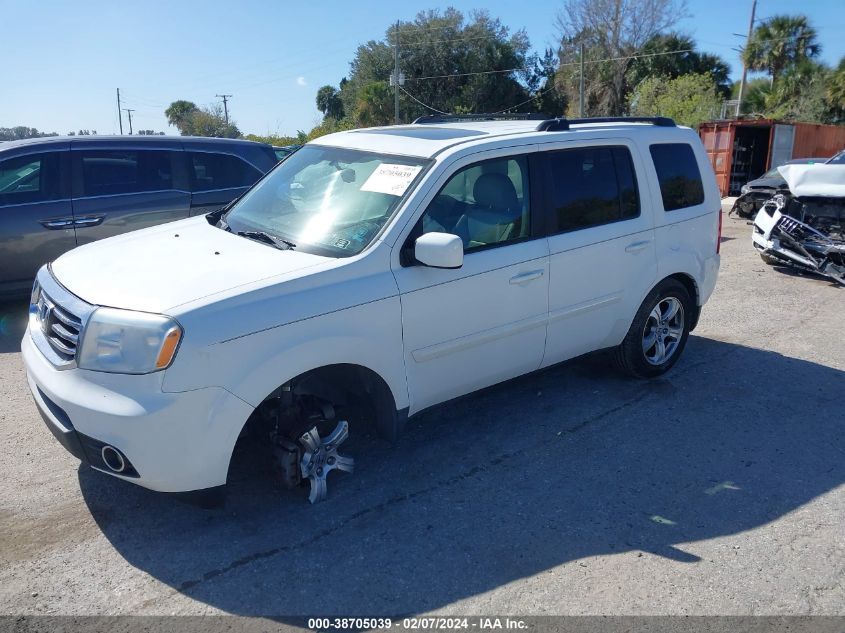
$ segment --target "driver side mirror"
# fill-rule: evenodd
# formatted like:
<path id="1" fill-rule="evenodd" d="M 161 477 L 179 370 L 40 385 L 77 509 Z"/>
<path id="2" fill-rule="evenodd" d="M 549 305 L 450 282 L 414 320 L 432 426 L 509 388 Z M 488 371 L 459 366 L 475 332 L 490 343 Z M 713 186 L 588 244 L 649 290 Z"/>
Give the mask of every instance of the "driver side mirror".
<path id="1" fill-rule="evenodd" d="M 426 266 L 447 269 L 456 269 L 461 267 L 463 263 L 463 242 L 461 238 L 453 234 L 437 232 L 432 232 L 424 234 L 415 240 L 414 255 L 417 261 Z"/>

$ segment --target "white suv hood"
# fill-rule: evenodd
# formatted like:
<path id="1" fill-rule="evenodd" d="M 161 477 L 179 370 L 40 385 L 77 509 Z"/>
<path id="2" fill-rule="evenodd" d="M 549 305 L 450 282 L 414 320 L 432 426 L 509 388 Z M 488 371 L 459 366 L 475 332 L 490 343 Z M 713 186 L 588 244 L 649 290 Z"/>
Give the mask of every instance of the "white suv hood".
<path id="1" fill-rule="evenodd" d="M 806 165 L 793 164 L 778 167 L 779 172 L 787 183 L 791 193 L 797 197 L 845 197 L 845 165 L 833 164 L 820 164 Z"/>
<path id="2" fill-rule="evenodd" d="M 284 251 L 225 231 L 210 225 L 204 217 L 196 217 L 138 231 L 92 243 L 75 249 L 59 257 L 50 268 L 60 284 L 90 304 L 161 313 L 180 305 L 245 285 L 276 277 L 281 277 L 331 260 L 327 258 L 294 250 Z"/>

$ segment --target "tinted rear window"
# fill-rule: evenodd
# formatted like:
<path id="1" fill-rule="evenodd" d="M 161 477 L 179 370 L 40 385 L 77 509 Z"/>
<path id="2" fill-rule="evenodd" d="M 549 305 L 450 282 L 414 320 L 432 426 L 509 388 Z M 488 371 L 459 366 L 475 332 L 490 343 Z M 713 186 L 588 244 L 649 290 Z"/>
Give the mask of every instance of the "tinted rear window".
<path id="1" fill-rule="evenodd" d="M 591 147 L 554 152 L 545 155 L 553 188 L 551 193 L 552 233 L 561 233 L 633 218 L 639 216 L 639 201 L 630 152 L 626 147 Z"/>
<path id="2" fill-rule="evenodd" d="M 83 179 L 83 196 L 124 194 L 148 191 L 168 190 L 173 188 L 171 152 L 142 150 L 112 151 L 89 150 L 78 152 L 81 156 Z"/>
<path id="3" fill-rule="evenodd" d="M 675 210 L 698 205 L 704 203 L 704 191 L 701 176 L 695 156 L 691 146 L 685 143 L 650 145 L 650 151 L 660 184 L 661 194 L 665 211 Z"/>
<path id="4" fill-rule="evenodd" d="M 193 191 L 204 191 L 233 188 L 248 187 L 255 183 L 262 175 L 260 171 L 237 156 L 226 154 L 203 152 L 188 152 L 190 173 Z"/>

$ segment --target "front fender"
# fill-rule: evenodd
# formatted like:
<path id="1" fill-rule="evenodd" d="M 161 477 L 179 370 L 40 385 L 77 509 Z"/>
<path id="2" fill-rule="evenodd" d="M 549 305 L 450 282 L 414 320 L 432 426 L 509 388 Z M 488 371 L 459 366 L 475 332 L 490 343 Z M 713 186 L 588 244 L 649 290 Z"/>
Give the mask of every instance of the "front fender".
<path id="1" fill-rule="evenodd" d="M 255 407 L 279 386 L 308 371 L 328 365 L 349 364 L 363 366 L 379 375 L 391 390 L 397 409 L 408 407 L 408 396 L 403 354 L 400 298 L 395 296 L 208 345 L 199 349 L 186 350 L 186 356 L 179 355 L 174 366 L 167 370 L 163 386 L 164 391 L 182 391 L 209 386 L 221 386 Z"/>

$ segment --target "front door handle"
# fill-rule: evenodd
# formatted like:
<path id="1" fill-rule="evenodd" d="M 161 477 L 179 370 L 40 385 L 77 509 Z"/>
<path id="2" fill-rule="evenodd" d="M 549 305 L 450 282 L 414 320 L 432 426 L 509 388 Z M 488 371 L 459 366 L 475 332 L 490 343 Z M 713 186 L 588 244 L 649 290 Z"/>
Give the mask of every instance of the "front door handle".
<path id="1" fill-rule="evenodd" d="M 39 223 L 46 228 L 52 230 L 59 230 L 68 228 L 72 227 L 74 223 L 74 218 L 58 218 L 46 220 L 39 220 Z"/>
<path id="2" fill-rule="evenodd" d="M 651 243 L 651 240 L 643 240 L 645 241 L 640 241 L 629 244 L 625 249 L 626 252 L 631 253 L 635 253 L 643 250 L 649 247 Z"/>
<path id="3" fill-rule="evenodd" d="M 97 216 L 88 216 L 76 218 L 73 222 L 74 226 L 81 227 L 85 227 L 96 226 L 102 223 L 105 218 L 104 214 Z"/>
<path id="4" fill-rule="evenodd" d="M 542 277 L 544 274 L 544 269 L 536 270 L 518 274 L 511 278 L 510 277 L 509 284 L 523 284 Z"/>

